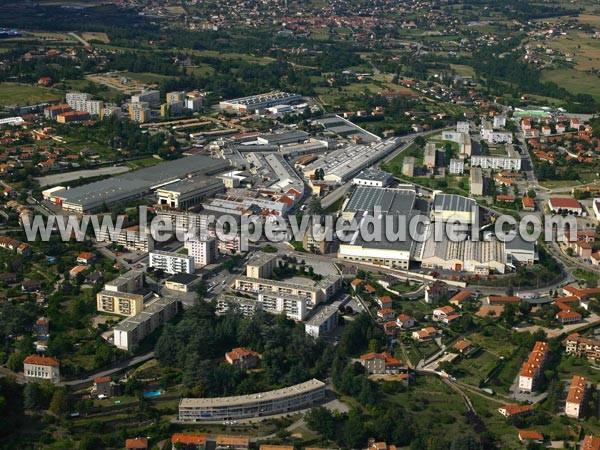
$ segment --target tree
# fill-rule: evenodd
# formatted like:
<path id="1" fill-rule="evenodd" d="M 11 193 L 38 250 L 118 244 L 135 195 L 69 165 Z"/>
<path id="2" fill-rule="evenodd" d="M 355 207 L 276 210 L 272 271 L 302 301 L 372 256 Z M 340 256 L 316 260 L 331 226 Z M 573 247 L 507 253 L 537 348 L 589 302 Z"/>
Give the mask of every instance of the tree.
<path id="1" fill-rule="evenodd" d="M 12 353 L 8 359 L 6 364 L 7 368 L 14 372 L 19 372 L 23 367 L 24 356 L 22 354 L 18 353 Z"/>
<path id="2" fill-rule="evenodd" d="M 426 142 L 425 138 L 422 136 L 417 136 L 414 141 L 415 145 L 422 148 L 425 146 Z"/>
<path id="3" fill-rule="evenodd" d="M 450 450 L 482 450 L 483 448 L 480 442 L 473 436 L 468 435 L 458 434 L 453 440 L 450 447 Z"/>
<path id="4" fill-rule="evenodd" d="M 317 432 L 327 439 L 334 440 L 336 436 L 336 428 L 335 417 L 331 411 L 321 406 L 310 409 L 305 418 L 307 425 L 313 430 Z"/>
<path id="5" fill-rule="evenodd" d="M 34 382 L 30 382 L 25 385 L 23 392 L 23 404 L 25 409 L 30 410 L 35 410 L 39 409 L 43 406 L 43 402 L 44 398 L 43 391 L 38 383 Z"/>
<path id="6" fill-rule="evenodd" d="M 52 399 L 50 403 L 49 410 L 56 415 L 59 416 L 63 415 L 68 412 L 69 407 L 67 394 L 64 389 L 56 389 L 53 394 Z"/>

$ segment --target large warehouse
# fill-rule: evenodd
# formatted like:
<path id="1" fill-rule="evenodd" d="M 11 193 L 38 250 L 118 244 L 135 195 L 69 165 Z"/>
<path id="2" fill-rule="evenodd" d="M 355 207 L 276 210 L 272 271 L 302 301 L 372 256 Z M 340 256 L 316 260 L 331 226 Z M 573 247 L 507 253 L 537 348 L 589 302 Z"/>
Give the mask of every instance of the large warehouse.
<path id="1" fill-rule="evenodd" d="M 306 382 L 285 388 L 254 394 L 230 397 L 210 398 L 181 398 L 179 405 L 179 422 L 190 422 L 224 420 L 239 419 L 248 417 L 252 418 L 277 414 L 283 414 L 308 407 L 323 400 L 326 394 L 324 382 L 313 379 Z"/>
<path id="2" fill-rule="evenodd" d="M 262 110 L 277 105 L 287 104 L 300 101 L 303 98 L 298 94 L 279 91 L 274 91 L 272 92 L 246 97 L 223 101 L 219 102 L 219 109 L 226 111 L 231 111 L 239 113 L 249 113 L 258 110 Z"/>
<path id="3" fill-rule="evenodd" d="M 228 160 L 216 159 L 201 155 L 193 155 L 127 173 L 103 180 L 58 192 L 55 195 L 57 203 L 61 204 L 64 210 L 82 214 L 100 210 L 104 208 L 129 199 L 139 198 L 151 192 L 160 187 L 177 182 L 190 175 L 203 176 L 209 176 L 224 170 L 229 166 Z"/>

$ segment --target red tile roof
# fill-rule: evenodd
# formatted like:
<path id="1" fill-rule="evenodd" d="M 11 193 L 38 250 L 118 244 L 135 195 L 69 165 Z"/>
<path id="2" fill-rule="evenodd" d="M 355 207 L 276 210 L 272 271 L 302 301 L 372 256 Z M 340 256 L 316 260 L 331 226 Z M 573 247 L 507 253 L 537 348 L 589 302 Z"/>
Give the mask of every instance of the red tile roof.
<path id="1" fill-rule="evenodd" d="M 175 433 L 172 437 L 171 442 L 173 444 L 182 443 L 180 444 L 185 444 L 206 445 L 206 435 L 202 434 Z"/>
<path id="2" fill-rule="evenodd" d="M 51 366 L 59 366 L 59 364 L 58 360 L 52 357 L 46 357 L 34 355 L 30 355 L 32 356 L 29 356 L 24 359 L 24 363 L 40 365 Z"/>
<path id="3" fill-rule="evenodd" d="M 131 439 L 127 439 L 126 442 L 126 449 L 147 449 L 148 445 L 148 440 L 145 438 L 135 438 Z"/>

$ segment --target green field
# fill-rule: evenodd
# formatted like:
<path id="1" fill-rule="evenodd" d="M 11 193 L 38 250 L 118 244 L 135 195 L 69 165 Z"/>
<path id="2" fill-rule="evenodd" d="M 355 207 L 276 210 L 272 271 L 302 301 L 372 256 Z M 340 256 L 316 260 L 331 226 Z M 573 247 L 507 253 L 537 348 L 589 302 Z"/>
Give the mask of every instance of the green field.
<path id="1" fill-rule="evenodd" d="M 571 92 L 575 93 L 592 94 L 596 99 L 600 99 L 600 78 L 596 75 L 571 69 L 558 69 L 556 70 L 546 70 L 542 72 L 542 81 L 552 81 Z"/>
<path id="2" fill-rule="evenodd" d="M 127 166 L 134 170 L 137 169 L 152 166 L 162 162 L 161 160 L 157 158 L 149 157 L 150 158 L 136 159 L 138 160 L 128 161 Z"/>
<path id="3" fill-rule="evenodd" d="M 0 83 L 0 106 L 15 105 L 29 105 L 44 102 L 52 102 L 60 100 L 63 96 L 61 92 L 51 89 L 28 85 L 9 82 Z"/>

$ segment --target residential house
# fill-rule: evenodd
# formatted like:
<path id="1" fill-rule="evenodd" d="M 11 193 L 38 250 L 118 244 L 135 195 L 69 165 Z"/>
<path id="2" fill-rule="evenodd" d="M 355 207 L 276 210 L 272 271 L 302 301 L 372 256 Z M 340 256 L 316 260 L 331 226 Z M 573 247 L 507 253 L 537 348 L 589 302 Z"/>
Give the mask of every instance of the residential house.
<path id="1" fill-rule="evenodd" d="M 78 255 L 77 259 L 77 263 L 87 265 L 91 263 L 95 260 L 94 254 L 90 252 L 80 252 Z"/>
<path id="2" fill-rule="evenodd" d="M 437 335 L 437 331 L 435 328 L 431 327 L 427 327 L 420 330 L 412 332 L 412 338 L 420 342 L 428 340 L 433 338 Z"/>
<path id="3" fill-rule="evenodd" d="M 526 405 L 510 404 L 502 406 L 498 409 L 499 413 L 505 417 L 513 417 L 528 414 L 533 412 L 533 405 Z"/>
<path id="4" fill-rule="evenodd" d="M 425 302 L 429 304 L 434 304 L 438 303 L 443 299 L 447 298 L 448 291 L 447 284 L 441 281 L 437 280 L 436 281 L 428 285 L 425 290 Z"/>
<path id="5" fill-rule="evenodd" d="M 466 302 L 470 300 L 472 295 L 471 291 L 465 290 L 461 290 L 456 294 L 449 300 L 450 304 L 460 307 Z"/>
<path id="6" fill-rule="evenodd" d="M 383 321 L 388 321 L 392 320 L 395 316 L 395 310 L 387 308 L 385 309 L 379 309 L 377 312 L 377 316 L 378 320 Z"/>
<path id="7" fill-rule="evenodd" d="M 439 308 L 434 309 L 433 312 L 432 319 L 435 321 L 443 321 L 441 320 L 455 314 L 455 309 L 451 306 L 447 305 Z"/>
<path id="8" fill-rule="evenodd" d="M 206 447 L 206 442 L 207 438 L 205 434 L 179 433 L 174 433 L 171 438 L 172 450 L 204 450 Z"/>
<path id="9" fill-rule="evenodd" d="M 22 290 L 28 292 L 35 292 L 39 291 L 42 287 L 42 282 L 39 280 L 28 279 L 22 281 L 21 286 Z"/>
<path id="10" fill-rule="evenodd" d="M 376 297 L 375 301 L 379 307 L 379 308 L 384 309 L 388 309 L 392 308 L 392 300 L 390 296 L 384 296 L 380 297 Z"/>
<path id="11" fill-rule="evenodd" d="M 386 352 L 382 353 L 371 353 L 360 356 L 361 363 L 369 375 L 370 374 L 375 374 L 379 375 L 384 374 L 393 374 L 408 373 L 408 369 L 406 365 Z"/>
<path id="12" fill-rule="evenodd" d="M 260 358 L 260 355 L 254 351 L 243 348 L 235 348 L 231 351 L 226 353 L 225 356 L 226 361 L 231 365 L 237 367 L 241 369 L 251 369 L 256 367 Z"/>
<path id="13" fill-rule="evenodd" d="M 518 433 L 519 440 L 523 443 L 528 444 L 532 443 L 537 444 L 542 443 L 544 439 L 542 434 L 536 431 L 532 430 L 519 430 Z"/>
<path id="14" fill-rule="evenodd" d="M 104 396 L 109 397 L 113 394 L 112 389 L 112 384 L 110 376 L 104 376 L 102 377 L 98 377 L 94 378 L 93 383 L 92 392 L 96 394 L 96 396 L 100 396 L 100 395 Z"/>
<path id="15" fill-rule="evenodd" d="M 565 350 L 566 354 L 578 357 L 584 357 L 592 362 L 600 361 L 600 340 L 591 339 L 582 336 L 578 333 L 571 333 L 563 343 L 565 346 Z"/>
<path id="16" fill-rule="evenodd" d="M 600 450 L 600 437 L 592 435 L 585 435 L 583 442 L 581 446 L 581 450 Z"/>
<path id="17" fill-rule="evenodd" d="M 147 450 L 148 448 L 148 440 L 145 438 L 138 437 L 140 438 L 136 438 L 128 439 L 126 441 L 126 450 Z"/>
<path id="18" fill-rule="evenodd" d="M 350 282 L 353 291 L 356 292 L 359 287 L 363 282 L 363 280 L 357 278 L 353 280 L 352 280 L 351 284 Z"/>
<path id="19" fill-rule="evenodd" d="M 474 350 L 475 350 L 475 346 L 469 341 L 465 339 L 460 339 L 451 347 L 455 350 L 460 354 L 462 355 L 466 355 L 470 353 Z"/>
<path id="20" fill-rule="evenodd" d="M 249 446 L 249 437 L 245 436 L 232 436 L 218 435 L 215 440 L 216 450 L 248 450 Z"/>
<path id="21" fill-rule="evenodd" d="M 396 319 L 396 323 L 399 328 L 404 329 L 410 328 L 416 325 L 416 318 L 406 314 L 400 314 Z"/>

